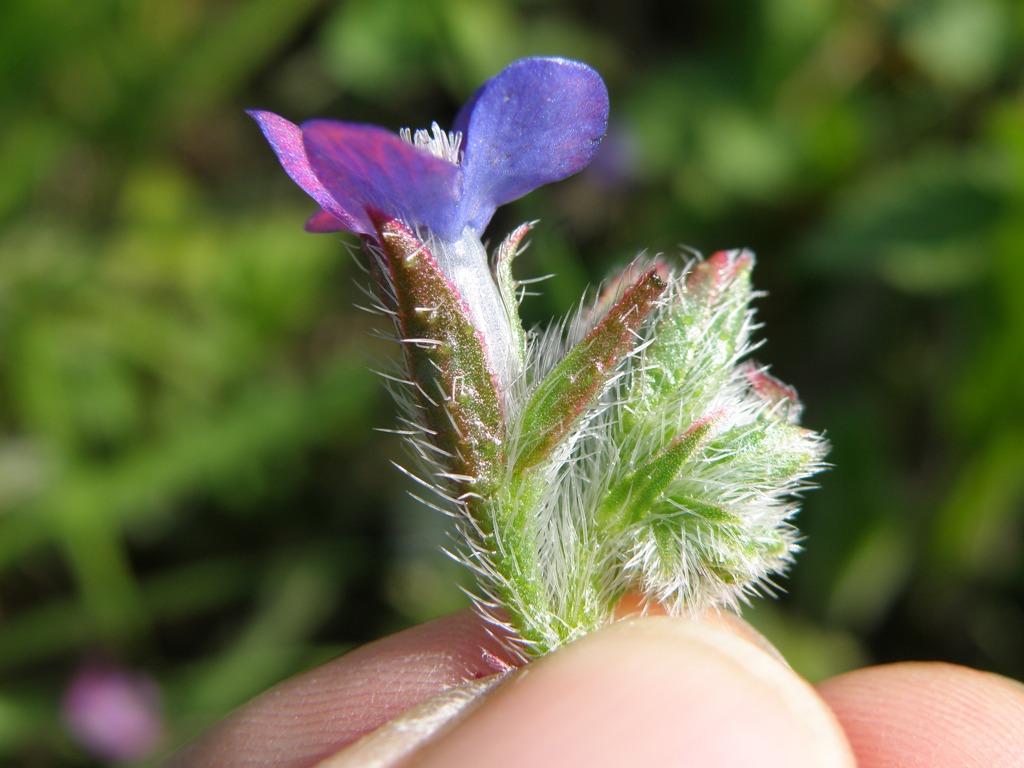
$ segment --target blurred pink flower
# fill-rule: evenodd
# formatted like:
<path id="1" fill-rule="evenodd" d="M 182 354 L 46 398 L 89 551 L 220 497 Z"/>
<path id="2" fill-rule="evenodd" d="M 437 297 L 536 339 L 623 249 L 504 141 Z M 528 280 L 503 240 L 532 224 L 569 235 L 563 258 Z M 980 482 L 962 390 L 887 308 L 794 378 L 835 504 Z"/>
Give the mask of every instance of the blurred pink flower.
<path id="1" fill-rule="evenodd" d="M 164 739 L 164 728 L 161 696 L 157 685 L 151 677 L 143 673 L 129 670 L 106 661 L 92 659 L 83 663 L 70 682 L 63 696 L 62 713 L 65 724 L 77 742 L 90 753 L 102 759 L 114 761 L 134 761 L 150 756 Z"/>

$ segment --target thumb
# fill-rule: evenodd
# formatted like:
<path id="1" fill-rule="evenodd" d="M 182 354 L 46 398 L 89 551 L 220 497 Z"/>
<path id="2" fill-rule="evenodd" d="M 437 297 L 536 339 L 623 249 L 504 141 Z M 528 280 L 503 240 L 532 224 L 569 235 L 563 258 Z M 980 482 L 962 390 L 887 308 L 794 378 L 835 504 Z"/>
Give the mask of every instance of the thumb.
<path id="1" fill-rule="evenodd" d="M 853 767 L 853 758 L 839 724 L 815 691 L 770 653 L 718 622 L 649 617 L 620 622 L 555 652 L 510 675 L 504 684 L 485 692 L 461 721 L 436 735 L 415 755 L 416 766 L 488 766 L 556 765 L 561 766 L 684 765 L 747 768 Z M 325 765 L 346 765 L 360 762 L 359 742 Z"/>

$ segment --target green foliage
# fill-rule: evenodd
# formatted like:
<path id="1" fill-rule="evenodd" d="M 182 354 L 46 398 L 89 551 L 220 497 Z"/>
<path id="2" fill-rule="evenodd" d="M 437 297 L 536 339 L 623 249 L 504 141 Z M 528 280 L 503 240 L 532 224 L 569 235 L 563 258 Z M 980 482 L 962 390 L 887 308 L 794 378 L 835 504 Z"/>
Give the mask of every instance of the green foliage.
<path id="1" fill-rule="evenodd" d="M 450 595 L 409 574 L 442 571 L 442 559 L 430 559 L 441 521 L 406 503 L 386 463 L 395 441 L 371 432 L 392 418 L 366 360 L 392 353 L 363 332 L 374 320 L 351 309 L 349 257 L 335 239 L 300 232 L 311 206 L 285 179 L 242 109 L 260 107 L 299 117 L 323 115 L 400 127 L 446 123 L 473 88 L 515 57 L 544 52 L 587 60 L 607 78 L 612 96 L 613 130 L 594 169 L 501 213 L 495 233 L 539 217 L 545 222 L 514 266 L 518 278 L 558 272 L 524 308 L 537 319 L 564 314 L 583 288 L 642 248 L 673 254 L 681 241 L 705 250 L 747 245 L 758 253 L 759 310 L 775 371 L 800 389 L 807 425 L 828 431 L 834 467 L 807 500 L 798 525 L 808 535 L 784 602 L 753 614 L 811 675 L 826 675 L 860 659 L 947 658 L 1022 677 L 1024 505 L 1024 302 L 1024 113 L 1021 83 L 1024 15 L 1013 0 L 874 2 L 541 3 L 536 0 L 158 3 L 15 1 L 0 5 L 0 634 L 0 763 L 39 765 L 90 765 L 56 721 L 61 688 L 83 655 L 97 651 L 154 674 L 164 691 L 172 742 L 179 741 L 261 688 L 337 650 L 452 606 Z"/>

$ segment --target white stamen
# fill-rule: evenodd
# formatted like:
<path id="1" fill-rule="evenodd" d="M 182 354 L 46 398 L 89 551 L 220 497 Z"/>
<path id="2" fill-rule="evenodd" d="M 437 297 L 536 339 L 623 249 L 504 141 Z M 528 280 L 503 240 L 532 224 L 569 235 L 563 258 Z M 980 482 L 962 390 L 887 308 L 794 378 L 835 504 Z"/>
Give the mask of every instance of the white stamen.
<path id="1" fill-rule="evenodd" d="M 410 128 L 402 128 L 399 133 L 401 138 L 416 147 L 427 151 L 436 157 L 456 165 L 461 164 L 462 154 L 461 150 L 462 132 L 444 132 L 437 122 L 433 122 L 430 131 L 423 129 L 417 129 L 414 134 Z"/>

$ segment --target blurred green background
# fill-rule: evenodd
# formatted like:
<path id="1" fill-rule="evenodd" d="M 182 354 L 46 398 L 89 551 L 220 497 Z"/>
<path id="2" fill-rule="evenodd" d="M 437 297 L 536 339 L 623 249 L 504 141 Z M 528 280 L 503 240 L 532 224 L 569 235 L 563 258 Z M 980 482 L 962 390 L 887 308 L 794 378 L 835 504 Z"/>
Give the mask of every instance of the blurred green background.
<path id="1" fill-rule="evenodd" d="M 154 676 L 162 692 L 169 748 L 279 679 L 360 643 L 467 604 L 454 585 L 466 576 L 440 553 L 444 522 L 406 497 L 407 484 L 387 462 L 402 453 L 396 438 L 373 430 L 393 424 L 393 409 L 372 369 L 395 352 L 359 304 L 362 275 L 337 237 L 303 234 L 302 223 L 316 207 L 286 178 L 244 108 L 268 108 L 296 121 L 322 115 L 397 127 L 448 123 L 476 86 L 518 56 L 550 53 L 584 59 L 604 74 L 612 97 L 612 132 L 591 170 L 500 211 L 490 231 L 494 241 L 523 220 L 542 218 L 517 274 L 556 274 L 524 308 L 533 323 L 566 313 L 585 288 L 637 253 L 748 246 L 758 252 L 759 315 L 769 341 L 757 355 L 802 393 L 806 424 L 828 432 L 833 465 L 799 515 L 807 545 L 778 602 L 761 601 L 748 613 L 812 680 L 867 662 L 942 658 L 1024 678 L 1024 89 L 1024 8 L 1012 0 L 694 0 L 682 3 L 435 0 L 9 1 L 0 13 L 0 764 L 99 765 L 71 740 L 58 718 L 61 693 L 82 660 L 96 655 Z"/>

